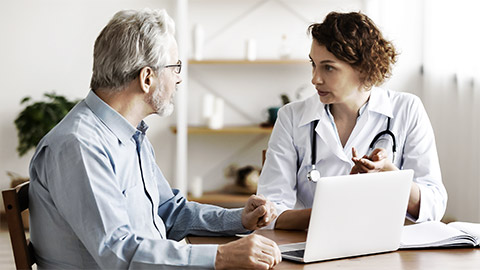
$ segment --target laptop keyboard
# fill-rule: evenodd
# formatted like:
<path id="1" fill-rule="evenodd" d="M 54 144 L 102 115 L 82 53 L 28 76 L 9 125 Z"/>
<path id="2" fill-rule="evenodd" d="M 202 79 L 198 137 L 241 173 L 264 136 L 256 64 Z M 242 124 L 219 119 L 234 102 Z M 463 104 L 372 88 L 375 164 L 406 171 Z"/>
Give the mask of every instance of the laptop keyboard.
<path id="1" fill-rule="evenodd" d="M 296 257 L 303 258 L 304 256 L 304 254 L 305 250 L 303 249 L 301 250 L 297 250 L 282 252 L 282 254 Z"/>

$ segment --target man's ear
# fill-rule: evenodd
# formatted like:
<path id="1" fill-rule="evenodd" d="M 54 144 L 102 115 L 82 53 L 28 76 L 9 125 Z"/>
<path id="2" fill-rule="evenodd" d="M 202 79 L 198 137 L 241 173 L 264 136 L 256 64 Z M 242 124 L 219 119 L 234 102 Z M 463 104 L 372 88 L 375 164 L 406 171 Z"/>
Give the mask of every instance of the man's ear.
<path id="1" fill-rule="evenodd" d="M 145 67 L 140 70 L 139 78 L 139 82 L 141 90 L 145 93 L 149 93 L 151 86 L 152 88 L 153 82 L 153 78 L 155 75 L 155 74 L 154 70 L 150 67 Z"/>

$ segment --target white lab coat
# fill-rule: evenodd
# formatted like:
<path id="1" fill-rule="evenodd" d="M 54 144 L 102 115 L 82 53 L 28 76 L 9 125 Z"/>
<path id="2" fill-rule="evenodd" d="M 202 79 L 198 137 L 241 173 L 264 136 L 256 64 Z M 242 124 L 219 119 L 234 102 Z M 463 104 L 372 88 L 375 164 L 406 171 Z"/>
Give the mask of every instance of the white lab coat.
<path id="1" fill-rule="evenodd" d="M 342 147 L 335 125 L 325 106 L 316 94 L 306 100 L 290 103 L 280 109 L 268 146 L 265 163 L 259 181 L 257 193 L 264 195 L 276 205 L 278 215 L 289 209 L 300 209 L 312 207 L 316 184 L 307 180 L 307 174 L 311 168 L 311 127 L 314 120 L 319 120 L 316 130 L 317 138 L 317 158 L 316 167 L 322 176 L 347 175 L 353 166 L 351 150 L 354 146 L 359 156 L 366 154 L 370 143 L 378 133 L 385 130 L 387 126 L 387 117 L 391 117 L 390 130 L 394 133 L 397 143 L 397 151 L 394 163 L 399 169 L 414 169 L 414 180 L 419 186 L 421 193 L 421 202 L 419 216 L 417 221 L 407 214 L 408 219 L 418 222 L 441 219 L 446 209 L 447 195 L 441 176 L 434 135 L 429 119 L 420 99 L 412 94 L 392 91 L 375 87 L 371 91 L 370 99 L 362 109 L 355 126 L 345 146 Z M 273 221 L 270 227 L 275 225 Z"/>

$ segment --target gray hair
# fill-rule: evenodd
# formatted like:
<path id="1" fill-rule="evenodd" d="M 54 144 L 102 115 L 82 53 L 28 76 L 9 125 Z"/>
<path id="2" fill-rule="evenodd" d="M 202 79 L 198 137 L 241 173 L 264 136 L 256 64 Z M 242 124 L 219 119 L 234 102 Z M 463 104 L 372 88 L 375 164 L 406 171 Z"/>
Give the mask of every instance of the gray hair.
<path id="1" fill-rule="evenodd" d="M 103 88 L 111 89 L 113 91 L 121 91 L 126 85 L 137 77 L 141 69 L 148 66 L 157 71 L 161 69 L 170 59 L 169 51 L 174 42 L 174 37 L 175 27 L 174 22 L 165 10 L 155 10 L 145 9 L 140 11 L 132 10 L 125 10 L 117 12 L 101 32 L 95 41 L 93 71 L 90 86 L 92 90 Z"/>

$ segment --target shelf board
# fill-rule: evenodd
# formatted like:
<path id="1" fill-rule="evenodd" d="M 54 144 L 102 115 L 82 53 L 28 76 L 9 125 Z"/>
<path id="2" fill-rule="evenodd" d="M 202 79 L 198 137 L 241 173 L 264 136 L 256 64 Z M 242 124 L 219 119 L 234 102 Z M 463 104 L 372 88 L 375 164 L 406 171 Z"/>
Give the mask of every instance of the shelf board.
<path id="1" fill-rule="evenodd" d="M 188 134 L 270 134 L 272 130 L 272 127 L 250 126 L 226 126 L 220 129 L 211 129 L 205 126 L 188 126 Z M 176 126 L 171 126 L 170 128 L 173 133 L 177 133 L 177 129 Z"/>
<path id="2" fill-rule="evenodd" d="M 304 59 L 259 59 L 252 61 L 241 59 L 206 59 L 204 60 L 189 60 L 188 64 L 195 65 L 201 64 L 204 65 L 215 65 L 219 64 L 234 65 L 252 65 L 272 64 L 276 65 L 289 64 L 308 64 L 308 60 Z"/>

